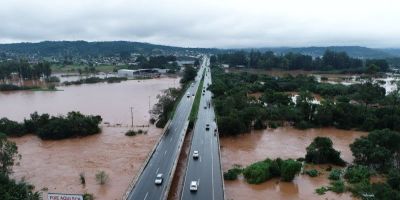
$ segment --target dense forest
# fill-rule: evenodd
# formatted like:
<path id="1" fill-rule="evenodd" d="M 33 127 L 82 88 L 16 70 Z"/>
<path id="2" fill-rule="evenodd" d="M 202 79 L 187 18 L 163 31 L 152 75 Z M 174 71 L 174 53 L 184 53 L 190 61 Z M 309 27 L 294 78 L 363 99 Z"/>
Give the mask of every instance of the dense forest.
<path id="1" fill-rule="evenodd" d="M 322 57 L 314 57 L 297 53 L 289 53 L 282 55 L 277 55 L 273 52 L 269 51 L 262 53 L 258 51 L 249 51 L 251 52 L 238 51 L 231 53 L 221 54 L 211 57 L 211 62 L 214 64 L 227 64 L 231 67 L 241 66 L 250 68 L 271 69 L 277 68 L 284 70 L 318 70 L 322 71 L 339 70 L 352 72 L 377 71 L 387 71 L 389 68 L 387 61 L 383 59 L 368 59 L 364 62 L 360 59 L 350 57 L 344 52 L 338 52 L 327 50 Z"/>
<path id="2" fill-rule="evenodd" d="M 391 130 L 400 131 L 400 98 L 399 89 L 385 96 L 385 89 L 378 84 L 368 81 L 362 84 L 355 84 L 347 86 L 339 84 L 319 83 L 313 76 L 297 76 L 273 77 L 266 75 L 261 75 L 245 73 L 225 73 L 220 67 L 214 67 L 212 75 L 214 81 L 210 88 L 214 95 L 214 101 L 220 133 L 229 135 L 247 132 L 252 128 L 261 129 L 268 127 L 274 127 L 288 123 L 300 128 L 321 127 L 332 126 L 343 129 L 356 129 L 368 131 L 387 128 Z M 320 103 L 315 102 L 315 95 L 321 96 Z M 298 95 L 293 101 L 292 97 L 293 93 Z M 251 95 L 259 93 L 260 98 Z"/>

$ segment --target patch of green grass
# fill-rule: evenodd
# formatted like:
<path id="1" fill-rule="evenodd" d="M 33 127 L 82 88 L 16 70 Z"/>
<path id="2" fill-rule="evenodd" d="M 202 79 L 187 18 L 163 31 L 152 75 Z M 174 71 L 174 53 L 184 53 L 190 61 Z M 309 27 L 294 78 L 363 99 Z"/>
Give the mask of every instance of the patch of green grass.
<path id="1" fill-rule="evenodd" d="M 190 123 L 194 123 L 197 117 L 199 108 L 200 106 L 201 95 L 203 87 L 204 81 L 204 76 L 203 76 L 198 87 L 195 97 L 193 105 L 191 111 L 190 115 L 189 120 Z"/>

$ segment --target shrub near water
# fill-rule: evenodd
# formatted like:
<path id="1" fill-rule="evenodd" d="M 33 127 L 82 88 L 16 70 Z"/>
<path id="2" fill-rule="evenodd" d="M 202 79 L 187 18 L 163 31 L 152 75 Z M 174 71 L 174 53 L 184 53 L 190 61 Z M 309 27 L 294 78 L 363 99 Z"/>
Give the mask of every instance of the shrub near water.
<path id="1" fill-rule="evenodd" d="M 260 162 L 254 163 L 244 169 L 243 174 L 246 179 L 248 183 L 254 184 L 258 184 L 264 182 L 269 179 L 271 178 L 269 171 L 269 163 L 262 161 Z"/>
<path id="2" fill-rule="evenodd" d="M 266 181 L 272 178 L 276 177 L 280 177 L 282 181 L 288 182 L 293 180 L 296 174 L 300 172 L 302 164 L 300 162 L 290 159 L 286 160 L 282 160 L 280 158 L 273 160 L 267 159 L 263 161 L 257 162 L 250 165 L 243 170 L 243 174 L 248 183 L 254 184 L 258 184 Z"/>
<path id="3" fill-rule="evenodd" d="M 296 174 L 298 174 L 301 170 L 302 165 L 300 162 L 290 159 L 282 162 L 281 169 L 281 179 L 284 181 L 288 182 L 293 180 Z"/>
<path id="4" fill-rule="evenodd" d="M 305 157 L 306 162 L 308 162 L 316 164 L 321 164 L 330 163 L 338 165 L 345 165 L 345 161 L 340 158 L 340 152 L 333 149 L 333 144 L 330 138 L 324 137 L 316 137 L 310 145 L 306 148 L 307 152 L 306 156 Z"/>
<path id="5" fill-rule="evenodd" d="M 328 178 L 331 180 L 339 180 L 342 173 L 343 172 L 339 169 L 335 169 L 331 171 Z"/>

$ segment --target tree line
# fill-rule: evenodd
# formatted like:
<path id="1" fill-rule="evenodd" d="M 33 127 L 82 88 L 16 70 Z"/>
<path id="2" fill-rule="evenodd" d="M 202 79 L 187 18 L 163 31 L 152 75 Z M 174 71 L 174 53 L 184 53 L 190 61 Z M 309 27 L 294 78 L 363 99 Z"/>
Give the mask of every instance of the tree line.
<path id="1" fill-rule="evenodd" d="M 56 140 L 74 137 L 91 135 L 101 132 L 99 125 L 102 120 L 101 116 L 84 115 L 79 112 L 70 112 L 65 116 L 51 116 L 48 114 L 39 114 L 35 112 L 30 115 L 30 118 L 26 119 L 21 123 L 4 118 L 0 118 L 0 131 L 8 136 L 22 136 L 28 134 L 34 134 L 45 140 Z"/>
<path id="2" fill-rule="evenodd" d="M 210 60 L 212 64 L 227 64 L 231 67 L 242 66 L 252 68 L 268 69 L 297 70 L 317 70 L 322 71 L 339 70 L 353 72 L 378 71 L 389 71 L 389 65 L 385 59 L 369 59 L 365 60 L 365 64 L 361 59 L 349 57 L 346 52 L 337 52 L 329 50 L 326 50 L 322 57 L 314 57 L 297 53 L 289 53 L 282 55 L 276 55 L 273 51 L 268 51 L 263 53 L 253 50 L 249 52 L 242 51 L 220 54 L 212 56 Z"/>
<path id="3" fill-rule="evenodd" d="M 181 88 L 171 88 L 164 90 L 162 94 L 157 95 L 158 102 L 154 106 L 151 111 L 152 116 L 151 121 L 156 123 L 157 128 L 163 128 L 172 116 L 177 105 L 179 98 L 183 96 L 190 83 L 194 80 L 197 74 L 197 69 L 191 66 L 187 66 L 184 70 L 182 78 L 180 81 L 181 85 Z"/>
<path id="4" fill-rule="evenodd" d="M 220 67 L 214 67 L 212 75 L 214 80 L 210 88 L 214 95 L 213 100 L 218 121 L 218 126 L 221 133 L 229 135 L 248 132 L 252 128 L 256 129 L 273 128 L 288 123 L 302 129 L 314 127 L 321 127 L 332 126 L 343 129 L 356 129 L 368 131 L 387 128 L 391 130 L 400 131 L 400 94 L 399 89 L 385 96 L 385 89 L 378 84 L 370 81 L 360 84 L 347 85 L 320 83 L 312 76 L 295 76 L 276 77 L 246 73 L 225 73 Z M 319 104 L 315 102 L 315 95 L 320 95 L 322 99 Z M 261 98 L 252 97 L 252 93 L 258 93 Z M 293 93 L 299 94 L 296 98 L 291 97 Z"/>
<path id="5" fill-rule="evenodd" d="M 0 62 L 0 80 L 10 79 L 12 74 L 13 73 L 17 73 L 17 74 L 20 78 L 27 79 L 38 79 L 42 77 L 46 78 L 50 77 L 52 72 L 50 67 L 50 63 L 46 62 L 41 62 L 37 64 L 29 64 L 27 61 L 21 60 L 17 61 L 12 61 Z"/>

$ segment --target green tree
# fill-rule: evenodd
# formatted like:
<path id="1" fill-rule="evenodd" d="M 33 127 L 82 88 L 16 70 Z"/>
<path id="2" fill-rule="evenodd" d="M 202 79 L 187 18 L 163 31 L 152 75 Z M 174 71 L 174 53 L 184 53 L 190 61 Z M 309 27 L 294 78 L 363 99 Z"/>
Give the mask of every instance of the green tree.
<path id="1" fill-rule="evenodd" d="M 305 158 L 306 162 L 310 162 L 312 163 L 319 164 L 330 163 L 338 165 L 344 165 L 345 161 L 340 158 L 340 152 L 339 152 L 334 149 L 333 148 L 333 144 L 330 138 L 324 137 L 316 137 L 310 145 L 306 148 L 307 152 Z"/>
<path id="2" fill-rule="evenodd" d="M 184 70 L 183 76 L 181 80 L 179 81 L 183 84 L 187 83 L 194 80 L 197 74 L 197 72 L 195 68 L 191 66 L 186 66 Z"/>
<path id="3" fill-rule="evenodd" d="M 0 173 L 6 175 L 10 174 L 12 170 L 12 168 L 14 164 L 17 159 L 20 159 L 20 156 L 18 154 L 18 149 L 15 143 L 11 141 L 7 140 L 7 136 L 4 134 L 0 132 Z"/>
<path id="4" fill-rule="evenodd" d="M 369 166 L 380 171 L 385 171 L 395 166 L 399 166 L 400 160 L 399 161 L 400 146 L 398 145 L 400 142 L 400 134 L 396 132 L 385 129 L 383 130 L 378 130 L 370 132 L 367 136 L 363 136 L 360 138 L 356 139 L 354 143 L 350 144 L 351 150 L 355 158 L 354 162 L 358 164 Z"/>
<path id="5" fill-rule="evenodd" d="M 301 170 L 302 165 L 300 162 L 290 159 L 283 161 L 280 168 L 281 168 L 281 179 L 284 181 L 288 182 L 293 180 L 296 174 L 298 174 Z"/>

